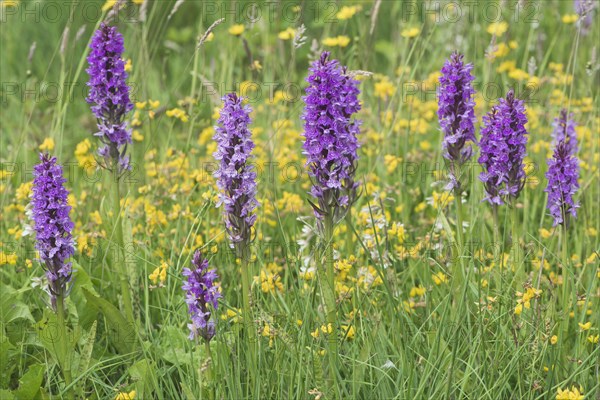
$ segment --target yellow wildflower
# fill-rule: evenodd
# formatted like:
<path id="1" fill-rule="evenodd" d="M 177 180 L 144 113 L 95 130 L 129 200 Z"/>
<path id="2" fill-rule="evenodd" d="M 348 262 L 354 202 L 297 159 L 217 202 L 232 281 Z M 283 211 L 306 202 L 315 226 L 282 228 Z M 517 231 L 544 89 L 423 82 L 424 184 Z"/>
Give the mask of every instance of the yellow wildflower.
<path id="1" fill-rule="evenodd" d="M 289 40 L 293 39 L 296 33 L 296 32 L 293 28 L 289 27 L 283 31 L 279 32 L 278 37 L 280 39 L 286 41 L 284 40 Z"/>
<path id="2" fill-rule="evenodd" d="M 420 285 L 416 287 L 412 287 L 409 294 L 409 297 L 421 297 L 426 293 L 426 289 L 421 285 Z"/>
<path id="3" fill-rule="evenodd" d="M 587 338 L 587 339 L 590 343 L 595 344 L 599 343 L 600 337 L 600 335 L 589 335 Z"/>
<path id="4" fill-rule="evenodd" d="M 103 6 L 102 7 L 102 11 L 104 12 L 110 10 L 117 2 L 117 0 L 107 0 Z"/>
<path id="5" fill-rule="evenodd" d="M 351 18 L 358 12 L 363 8 L 359 4 L 358 6 L 354 5 L 356 6 L 343 6 L 340 10 L 336 15 L 337 19 L 342 20 L 346 20 Z"/>
<path id="6" fill-rule="evenodd" d="M 503 62 L 497 67 L 496 71 L 499 73 L 502 73 L 507 71 L 511 71 L 515 69 L 516 67 L 516 61 L 512 60 L 508 60 Z"/>
<path id="7" fill-rule="evenodd" d="M 130 393 L 120 392 L 115 398 L 115 400 L 134 400 L 136 396 L 136 391 L 134 390 L 132 391 L 128 392 Z"/>
<path id="8" fill-rule="evenodd" d="M 0 251 L 0 265 L 16 265 L 17 260 L 17 256 L 15 253 L 9 254 Z"/>
<path id="9" fill-rule="evenodd" d="M 262 292 L 267 293 L 275 293 L 275 291 L 283 292 L 283 286 L 280 275 L 276 273 L 268 272 L 270 271 L 261 270 L 259 276 L 254 276 L 254 282 L 259 283 L 261 288 Z"/>
<path id="10" fill-rule="evenodd" d="M 132 131 L 132 139 L 138 142 L 141 142 L 144 138 L 144 136 L 139 132 L 141 131 L 137 130 L 138 129 Z"/>
<path id="11" fill-rule="evenodd" d="M 16 190 L 15 195 L 17 200 L 20 201 L 28 199 L 30 195 L 32 190 L 33 182 L 29 181 L 31 182 L 26 182 L 21 184 Z"/>
<path id="12" fill-rule="evenodd" d="M 95 211 L 90 214 L 90 216 L 91 220 L 97 225 L 101 225 L 103 221 L 102 222 L 102 218 L 98 210 Z"/>
<path id="13" fill-rule="evenodd" d="M 413 38 L 419 35 L 420 33 L 420 28 L 414 27 L 410 28 L 406 28 L 401 31 L 401 36 L 405 38 Z"/>
<path id="14" fill-rule="evenodd" d="M 224 320 L 229 320 L 234 323 L 239 323 L 242 319 L 242 314 L 241 309 L 227 309 L 225 313 L 221 314 L 221 319 Z"/>
<path id="15" fill-rule="evenodd" d="M 529 74 L 526 71 L 516 68 L 510 71 L 509 70 L 508 76 L 512 79 L 518 80 L 519 81 L 525 80 L 529 78 Z"/>
<path id="16" fill-rule="evenodd" d="M 228 32 L 232 35 L 236 36 L 240 36 L 244 31 L 245 29 L 243 24 L 233 24 L 228 30 Z"/>
<path id="17" fill-rule="evenodd" d="M 396 89 L 394 85 L 386 75 L 383 79 L 378 82 L 376 82 L 374 86 L 375 96 L 384 100 L 386 100 L 394 95 Z"/>
<path id="18" fill-rule="evenodd" d="M 520 315 L 522 313 L 523 309 L 523 305 L 520 303 L 518 303 L 515 307 L 514 312 L 516 315 Z"/>
<path id="19" fill-rule="evenodd" d="M 54 149 L 55 145 L 55 143 L 53 139 L 51 138 L 45 138 L 41 145 L 40 143 L 39 150 L 46 151 L 51 151 Z"/>
<path id="20" fill-rule="evenodd" d="M 584 396 L 580 391 L 579 389 L 573 386 L 572 386 L 570 390 L 567 388 L 563 390 L 559 388 L 558 389 L 557 391 L 556 400 L 584 400 Z"/>
<path id="21" fill-rule="evenodd" d="M 337 46 L 342 47 L 342 48 L 347 46 L 350 42 L 350 38 L 346 36 L 342 35 L 335 37 L 330 37 L 323 39 L 323 45 L 333 47 Z"/>
<path id="22" fill-rule="evenodd" d="M 439 286 L 440 285 L 443 283 L 447 283 L 448 282 L 448 278 L 447 275 L 440 271 L 440 272 L 437 273 L 432 275 L 432 278 L 435 284 Z"/>
<path id="23" fill-rule="evenodd" d="M 578 323 L 579 327 L 580 327 L 581 331 L 586 331 L 590 329 L 592 325 L 592 323 L 591 322 L 583 323 L 579 322 L 581 323 Z"/>
<path id="24" fill-rule="evenodd" d="M 508 23 L 504 21 L 499 21 L 501 22 L 495 22 L 489 25 L 487 29 L 488 33 L 496 36 L 500 36 L 504 34 L 507 31 L 508 27 Z"/>
<path id="25" fill-rule="evenodd" d="M 577 14 L 569 14 L 562 16 L 562 18 L 561 19 L 564 24 L 572 24 L 578 21 L 579 17 Z"/>
<path id="26" fill-rule="evenodd" d="M 167 271 L 168 267 L 167 263 L 163 261 L 159 267 L 155 268 L 155 269 L 149 276 L 149 278 L 154 286 L 155 285 L 163 286 L 165 281 L 166 281 L 167 275 Z"/>
<path id="27" fill-rule="evenodd" d="M 540 236 L 544 239 L 547 239 L 551 237 L 553 233 L 554 232 L 547 229 L 543 228 L 539 229 L 539 231 Z"/>
<path id="28" fill-rule="evenodd" d="M 261 71 L 263 67 L 262 66 L 259 60 L 254 60 L 251 66 L 251 70 Z"/>
<path id="29" fill-rule="evenodd" d="M 180 108 L 174 108 L 166 111 L 166 116 L 168 117 L 172 117 L 180 119 L 184 123 L 189 121 L 189 117 L 187 115 L 185 111 Z"/>
<path id="30" fill-rule="evenodd" d="M 341 325 L 342 330 L 344 334 L 344 337 L 348 340 L 353 340 L 355 337 L 355 329 L 353 325 Z"/>

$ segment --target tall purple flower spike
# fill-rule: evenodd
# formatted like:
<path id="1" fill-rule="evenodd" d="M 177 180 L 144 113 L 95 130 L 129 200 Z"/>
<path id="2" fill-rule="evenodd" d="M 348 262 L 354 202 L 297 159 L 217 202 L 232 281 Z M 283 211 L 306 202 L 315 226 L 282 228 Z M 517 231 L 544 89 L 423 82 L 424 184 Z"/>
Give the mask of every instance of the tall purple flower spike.
<path id="1" fill-rule="evenodd" d="M 574 115 L 572 113 L 568 113 L 566 109 L 562 109 L 558 117 L 554 121 L 552 125 L 554 129 L 553 132 L 553 147 L 556 147 L 560 142 L 564 142 L 570 155 L 575 155 L 578 151 L 578 142 L 575 129 L 577 125 L 574 119 Z"/>
<path id="2" fill-rule="evenodd" d="M 218 299 L 222 296 L 214 282 L 219 278 L 214 269 L 209 269 L 208 261 L 202 257 L 202 253 L 198 250 L 193 254 L 192 265 L 192 269 L 184 268 L 182 273 L 187 279 L 182 288 L 186 293 L 186 302 L 188 305 L 188 310 L 192 322 L 187 326 L 190 330 L 189 338 L 192 340 L 199 336 L 208 342 L 215 336 L 215 323 L 211 316 L 211 306 L 214 311 L 218 308 Z"/>
<path id="3" fill-rule="evenodd" d="M 237 255 L 241 256 L 251 240 L 252 228 L 256 220 L 255 210 L 258 204 L 256 197 L 257 190 L 256 179 L 256 173 L 253 166 L 249 162 L 252 158 L 251 152 L 254 147 L 250 131 L 248 127 L 251 121 L 249 115 L 252 109 L 247 105 L 242 105 L 243 99 L 232 92 L 223 97 L 224 105 L 217 123 L 214 139 L 217 143 L 217 150 L 213 155 L 216 160 L 220 162 L 219 168 L 214 175 L 217 179 L 217 184 L 220 190 L 220 197 L 219 206 L 223 204 L 225 224 L 232 247 L 236 249 Z"/>
<path id="4" fill-rule="evenodd" d="M 64 185 L 65 181 L 62 168 L 57 162 L 55 157 L 51 157 L 47 154 L 40 154 L 40 163 L 34 167 L 33 177 L 34 175 L 31 205 L 31 217 L 33 221 L 36 235 L 36 249 L 39 253 L 40 260 L 46 272 L 52 308 L 55 310 L 63 304 L 57 304 L 57 296 L 64 297 L 68 295 L 68 285 L 71 280 L 72 264 L 66 261 L 75 253 L 72 232 L 74 225 L 69 216 L 71 208 L 68 204 L 68 192 Z"/>
<path id="5" fill-rule="evenodd" d="M 482 129 L 480 143 L 480 156 L 478 160 L 484 170 L 480 175 L 480 179 L 485 185 L 486 195 L 485 199 L 492 204 L 500 205 L 510 198 L 517 199 L 525 183 L 525 175 L 523 161 L 526 154 L 527 132 L 525 128 L 526 120 L 524 102 L 514 97 L 514 92 L 510 90 L 505 99 L 500 99 L 499 103 L 483 118 L 484 127 Z"/>
<path id="6" fill-rule="evenodd" d="M 552 158 L 547 160 L 549 168 L 545 176 L 548 180 L 548 185 L 545 190 L 548 194 L 547 208 L 554 219 L 553 226 L 561 224 L 568 224 L 569 215 L 576 219 L 577 213 L 576 211 L 580 204 L 574 201 L 573 197 L 576 193 L 579 187 L 578 181 L 579 175 L 579 166 L 577 157 L 573 154 L 565 141 L 561 141 L 555 148 Z"/>
<path id="7" fill-rule="evenodd" d="M 574 0 L 573 4 L 575 12 L 581 17 L 578 22 L 581 32 L 583 36 L 587 36 L 589 34 L 591 25 L 592 25 L 594 16 L 598 7 L 598 0 Z"/>
<path id="8" fill-rule="evenodd" d="M 475 103 L 473 99 L 475 92 L 471 84 L 474 78 L 471 74 L 473 64 L 463 64 L 463 54 L 454 51 L 441 70 L 440 85 L 438 96 L 438 117 L 441 129 L 444 135 L 443 144 L 443 156 L 451 162 L 449 177 L 450 181 L 446 190 L 460 189 L 459 177 L 456 176 L 456 165 L 460 167 L 471 158 L 473 150 L 472 144 L 476 143 L 474 124 L 476 120 L 474 110 Z"/>
<path id="9" fill-rule="evenodd" d="M 358 88 L 359 82 L 347 74 L 346 67 L 341 67 L 337 60 L 329 60 L 329 52 L 323 52 L 320 58 L 312 63 L 308 80 L 309 85 L 303 98 L 305 105 L 303 116 L 305 141 L 303 147 L 307 160 L 306 165 L 313 184 L 310 193 L 317 200 L 317 204 L 310 203 L 319 222 L 326 214 L 332 216 L 335 224 L 342 219 L 356 199 L 359 182 L 354 181 L 358 158 L 357 151 L 360 146 L 357 136 L 360 132 L 360 121 L 353 118 L 353 114 L 359 111 L 361 107 L 357 97 L 360 92 Z"/>
<path id="10" fill-rule="evenodd" d="M 99 29 L 95 32 L 90 45 L 91 51 L 87 59 L 89 65 L 86 71 L 90 78 L 87 84 L 90 90 L 86 101 L 92 105 L 91 109 L 97 120 L 98 132 L 94 135 L 99 137 L 103 145 L 97 152 L 104 159 L 107 167 L 122 171 L 130 168 L 129 157 L 126 153 L 128 144 L 132 142 L 130 128 L 125 120 L 126 114 L 134 108 L 129 96 L 129 87 L 126 82 L 127 76 L 122 55 L 124 50 L 123 37 L 115 28 L 102 23 Z"/>

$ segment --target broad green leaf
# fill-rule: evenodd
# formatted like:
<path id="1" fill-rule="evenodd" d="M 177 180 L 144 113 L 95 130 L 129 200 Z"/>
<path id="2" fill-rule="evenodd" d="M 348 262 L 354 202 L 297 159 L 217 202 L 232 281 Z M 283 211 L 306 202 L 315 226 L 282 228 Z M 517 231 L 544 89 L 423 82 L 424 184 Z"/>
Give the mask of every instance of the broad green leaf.
<path id="1" fill-rule="evenodd" d="M 198 396 L 193 394 L 191 389 L 183 382 L 181 382 L 181 387 L 182 391 L 185 396 L 185 398 L 190 399 L 196 398 Z"/>
<path id="2" fill-rule="evenodd" d="M 8 324 L 18 319 L 26 319 L 33 323 L 35 321 L 27 305 L 20 300 L 17 292 L 11 287 L 3 285 L 0 288 L 0 321 L 6 324 Z"/>
<path id="3" fill-rule="evenodd" d="M 41 320 L 34 325 L 34 329 L 37 334 L 37 337 L 41 343 L 62 366 L 64 363 L 63 352 L 61 352 L 59 348 L 60 346 L 58 322 L 55 314 L 47 310 L 46 309 Z"/>
<path id="4" fill-rule="evenodd" d="M 193 361 L 198 362 L 203 359 L 204 347 L 202 346 L 194 346 L 193 355 L 188 351 L 189 341 L 187 335 L 177 328 L 172 326 L 167 326 L 163 331 L 161 335 L 162 350 L 161 357 L 166 361 L 174 365 L 187 364 L 191 364 Z"/>
<path id="5" fill-rule="evenodd" d="M 14 393 L 16 399 L 23 400 L 30 400 L 35 398 L 39 391 L 42 383 L 45 369 L 45 366 L 40 364 L 36 364 L 29 367 L 28 371 L 23 375 L 19 381 L 19 387 Z"/>
<path id="6" fill-rule="evenodd" d="M 95 344 L 97 322 L 95 320 L 92 326 L 83 339 L 84 343 L 80 351 L 80 362 L 78 370 L 78 376 L 83 375 L 88 367 L 91 358 L 94 342 Z"/>
<path id="7" fill-rule="evenodd" d="M 136 382 L 135 384 L 137 396 L 135 397 L 146 398 L 145 394 L 151 393 L 157 390 L 156 383 L 155 365 L 151 362 L 147 360 L 140 360 L 131 366 L 128 370 L 132 380 Z"/>
<path id="8" fill-rule="evenodd" d="M 82 291 L 84 287 L 91 293 L 96 296 L 99 296 L 95 289 L 93 284 L 89 276 L 83 267 L 75 262 L 74 261 L 73 266 L 76 271 L 73 275 L 73 287 L 69 298 L 77 308 L 78 320 L 79 325 L 85 329 L 89 329 L 91 325 L 96 319 L 95 307 L 88 302 Z"/>
<path id="9" fill-rule="evenodd" d="M 5 400 L 11 400 L 16 399 L 10 390 L 0 389 L 0 399 Z"/>
<path id="10" fill-rule="evenodd" d="M 130 285 L 138 281 L 138 269 L 136 266 L 136 256 L 135 246 L 132 233 L 131 219 L 125 215 L 123 222 L 123 231 L 125 248 L 124 251 L 125 263 L 129 279 L 130 279 Z"/>
<path id="11" fill-rule="evenodd" d="M 10 343 L 6 337 L 2 336 L 0 339 L 0 386 L 4 387 L 8 387 L 10 380 L 11 375 L 13 371 L 17 364 L 12 361 L 18 353 L 15 346 Z M 5 397 L 0 397 L 1 400 Z"/>
<path id="12" fill-rule="evenodd" d="M 117 349 L 122 354 L 131 352 L 133 345 L 135 342 L 135 327 L 131 325 L 116 307 L 107 301 L 94 295 L 86 288 L 82 288 L 82 292 L 90 304 L 94 305 L 105 317 L 107 321 L 110 339 Z"/>

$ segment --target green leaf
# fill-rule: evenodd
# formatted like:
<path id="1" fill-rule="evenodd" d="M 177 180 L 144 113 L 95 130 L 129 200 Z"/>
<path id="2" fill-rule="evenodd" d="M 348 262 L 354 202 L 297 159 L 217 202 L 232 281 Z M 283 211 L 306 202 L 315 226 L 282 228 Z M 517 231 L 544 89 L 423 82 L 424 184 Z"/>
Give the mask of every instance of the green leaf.
<path id="1" fill-rule="evenodd" d="M 76 262 L 73 262 L 73 268 L 75 271 L 73 275 L 73 286 L 69 298 L 76 307 L 78 316 L 78 324 L 85 329 L 89 329 L 91 325 L 96 319 L 96 308 L 88 302 L 82 291 L 83 287 L 87 289 L 95 296 L 99 296 L 95 289 L 91 279 L 83 267 Z"/>
<path id="2" fill-rule="evenodd" d="M 110 340 L 115 346 L 119 352 L 123 354 L 131 352 L 133 345 L 135 342 L 135 327 L 128 323 L 126 319 L 116 307 L 107 301 L 94 295 L 86 288 L 82 288 L 82 291 L 88 302 L 100 310 L 107 320 Z"/>
<path id="3" fill-rule="evenodd" d="M 128 272 L 128 276 L 130 280 L 130 284 L 132 284 L 138 280 L 138 269 L 135 264 L 137 264 L 135 246 L 133 238 L 132 231 L 131 219 L 126 216 L 123 221 L 124 249 L 125 264 Z"/>
<path id="4" fill-rule="evenodd" d="M 12 345 L 6 337 L 2 336 L 0 338 L 0 386 L 4 387 L 8 387 L 12 373 L 14 369 L 17 365 L 13 360 L 19 353 L 14 345 Z M 4 397 L 0 396 L 0 399 L 4 399 Z"/>
<path id="5" fill-rule="evenodd" d="M 189 340 L 186 334 L 176 327 L 170 326 L 164 328 L 161 334 L 161 358 L 174 365 L 191 364 L 192 362 L 204 359 L 204 346 L 194 346 L 193 353 L 192 355 L 187 348 Z"/>
<path id="6" fill-rule="evenodd" d="M 131 366 L 128 370 L 132 380 L 136 382 L 135 384 L 137 396 L 135 397 L 146 398 L 145 394 L 148 394 L 158 390 L 155 383 L 156 382 L 155 365 L 151 362 L 145 359 L 137 362 Z"/>
<path id="7" fill-rule="evenodd" d="M 80 362 L 78 370 L 78 376 L 82 376 L 87 368 L 88 368 L 92 353 L 94 342 L 95 344 L 97 322 L 95 320 L 90 329 L 84 339 L 83 338 L 84 343 L 80 351 Z"/>
<path id="8" fill-rule="evenodd" d="M 37 336 L 44 348 L 46 348 L 59 363 L 60 365 L 64 365 L 64 354 L 60 350 L 59 329 L 56 315 L 52 312 L 45 310 L 42 319 L 34 325 L 34 329 L 37 334 Z"/>
<path id="9" fill-rule="evenodd" d="M 20 300 L 17 292 L 13 288 L 3 285 L 0 288 L 0 321 L 7 324 L 19 319 L 24 319 L 33 323 L 35 321 L 27 305 Z"/>
<path id="10" fill-rule="evenodd" d="M 14 393 L 16 399 L 23 400 L 30 400 L 35 398 L 39 391 L 42 384 L 45 368 L 46 367 L 40 364 L 36 364 L 29 367 L 28 370 L 22 377 L 19 381 L 19 387 Z"/>
<path id="11" fill-rule="evenodd" d="M 12 400 L 15 398 L 11 391 L 2 389 L 0 389 L 0 399 L 5 400 Z"/>
<path id="12" fill-rule="evenodd" d="M 181 384 L 181 388 L 183 393 L 187 399 L 192 399 L 197 397 L 197 395 L 194 395 L 191 389 L 182 381 Z"/>

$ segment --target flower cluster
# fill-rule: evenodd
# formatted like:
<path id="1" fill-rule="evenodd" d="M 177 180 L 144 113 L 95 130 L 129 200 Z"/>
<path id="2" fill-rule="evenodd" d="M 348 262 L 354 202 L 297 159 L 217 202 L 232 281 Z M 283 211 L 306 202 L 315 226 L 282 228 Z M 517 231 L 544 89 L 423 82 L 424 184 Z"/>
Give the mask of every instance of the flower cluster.
<path id="1" fill-rule="evenodd" d="M 74 243 L 72 232 L 74 225 L 69 216 L 70 208 L 67 200 L 68 192 L 64 186 L 66 180 L 63 176 L 62 167 L 56 162 L 56 158 L 51 157 L 47 154 L 40 154 L 40 163 L 34 167 L 34 176 L 30 215 L 33 221 L 36 235 L 36 249 L 45 269 L 52 306 L 55 310 L 63 304 L 57 304 L 57 296 L 65 297 L 68 293 L 67 286 L 71 279 L 71 263 L 66 260 L 74 254 Z"/>
<path id="2" fill-rule="evenodd" d="M 348 75 L 345 67 L 341 67 L 337 60 L 328 60 L 329 52 L 323 52 L 320 58 L 313 63 L 310 69 L 311 73 L 307 79 L 309 85 L 303 98 L 306 104 L 303 116 L 305 141 L 303 147 L 307 160 L 308 172 L 313 181 L 311 193 L 318 201 L 318 205 L 311 204 L 318 219 L 326 215 L 332 216 L 334 222 L 340 221 L 356 199 L 359 183 L 354 180 L 358 157 L 357 151 L 360 146 L 357 136 L 360 132 L 360 121 L 352 119 L 352 115 L 360 110 L 358 81 Z"/>
<path id="3" fill-rule="evenodd" d="M 580 18 L 578 22 L 578 25 L 583 36 L 587 36 L 591 30 L 590 28 L 593 22 L 594 16 L 598 7 L 598 2 L 593 0 L 574 0 L 574 11 L 578 14 Z"/>
<path id="4" fill-rule="evenodd" d="M 499 103 L 483 118 L 482 136 L 480 140 L 480 156 L 478 160 L 485 170 L 480 175 L 480 179 L 484 183 L 486 192 L 486 200 L 492 204 L 501 205 L 508 197 L 517 198 L 525 184 L 525 172 L 523 166 L 523 161 L 526 154 L 527 133 L 525 126 L 527 119 L 523 102 L 514 96 L 514 92 L 510 90 L 507 94 L 506 99 L 500 99 Z"/>
<path id="5" fill-rule="evenodd" d="M 450 167 L 450 180 L 447 190 L 451 190 L 455 188 L 460 188 L 460 183 L 456 175 L 454 163 L 461 165 L 470 159 L 473 151 L 472 146 L 467 144 L 469 142 L 476 143 L 474 124 L 476 120 L 474 112 L 475 103 L 473 99 L 475 93 L 471 82 L 475 79 L 471 74 L 473 64 L 463 64 L 463 55 L 455 51 L 441 69 L 440 86 L 438 97 L 438 117 L 441 129 L 444 135 L 443 143 L 444 157 L 453 163 Z"/>
<path id="6" fill-rule="evenodd" d="M 225 223 L 231 244 L 238 252 L 238 256 L 246 248 L 251 239 L 251 230 L 256 220 L 256 215 L 254 211 L 258 204 L 256 197 L 257 188 L 256 183 L 256 173 L 252 165 L 248 162 L 252 157 L 251 152 L 254 146 L 248 126 L 251 121 L 249 115 L 252 109 L 247 105 L 242 105 L 243 99 L 232 93 L 223 97 L 224 105 L 219 117 L 215 131 L 214 139 L 217 143 L 217 149 L 212 156 L 221 163 L 214 175 L 217 179 L 218 186 L 221 191 L 219 205 L 224 205 Z"/>
<path id="7" fill-rule="evenodd" d="M 95 134 L 104 144 L 97 153 L 105 159 L 108 166 L 120 171 L 130 168 L 129 158 L 126 154 L 127 146 L 131 141 L 131 131 L 125 119 L 126 114 L 134 107 L 129 96 L 129 88 L 126 82 L 125 61 L 121 58 L 124 50 L 123 38 L 116 28 L 102 23 L 99 29 L 95 32 L 90 45 L 91 51 L 87 59 L 89 66 L 86 70 L 90 77 L 88 84 L 90 90 L 86 101 L 94 106 L 90 108 L 96 117 L 99 131 Z"/>
<path id="8" fill-rule="evenodd" d="M 548 185 L 545 190 L 548 194 L 547 208 L 554 219 L 553 226 L 560 224 L 568 224 L 568 220 L 569 214 L 576 218 L 576 210 L 579 206 L 578 202 L 575 202 L 573 198 L 579 187 L 578 181 L 579 175 L 579 167 L 577 157 L 570 152 L 570 148 L 566 141 L 561 141 L 554 149 L 553 157 L 547 161 L 549 168 L 546 174 L 548 181 Z"/>
<path id="9" fill-rule="evenodd" d="M 211 316 L 210 304 L 215 311 L 218 306 L 218 299 L 222 296 L 214 282 L 218 277 L 215 270 L 208 268 L 208 261 L 202 257 L 202 253 L 198 250 L 193 254 L 192 265 L 192 269 L 184 268 L 182 273 L 187 279 L 182 288 L 186 293 L 186 301 L 192 323 L 188 325 L 190 332 L 189 339 L 193 339 L 200 335 L 204 340 L 209 341 L 215 336 L 215 324 Z"/>
<path id="10" fill-rule="evenodd" d="M 564 142 L 568 150 L 569 154 L 575 155 L 578 150 L 578 143 L 575 129 L 576 125 L 573 114 L 571 112 L 569 115 L 566 109 L 562 109 L 558 117 L 554 121 L 552 125 L 554 129 L 553 132 L 553 147 L 556 147 L 560 142 Z"/>

